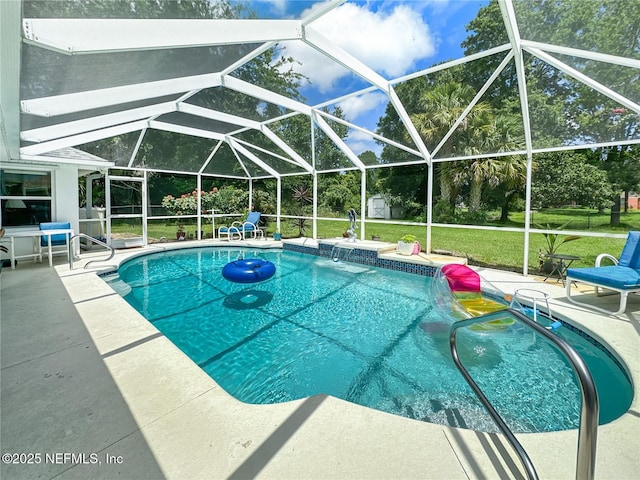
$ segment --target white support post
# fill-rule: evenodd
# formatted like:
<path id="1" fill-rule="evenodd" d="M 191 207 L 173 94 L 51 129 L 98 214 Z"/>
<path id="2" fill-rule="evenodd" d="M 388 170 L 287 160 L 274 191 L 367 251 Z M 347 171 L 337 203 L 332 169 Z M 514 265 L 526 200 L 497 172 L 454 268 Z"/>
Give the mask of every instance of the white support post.
<path id="1" fill-rule="evenodd" d="M 363 241 L 366 237 L 365 227 L 366 207 L 366 187 L 367 181 L 366 183 L 367 169 L 361 171 L 361 192 L 360 199 L 361 197 L 360 214 L 361 224 L 360 237 Z"/>
<path id="2" fill-rule="evenodd" d="M 149 206 L 148 197 L 148 171 L 144 169 L 143 176 L 143 180 L 141 185 L 142 213 L 142 229 L 143 245 L 148 245 L 148 204 Z"/>
<path id="3" fill-rule="evenodd" d="M 315 143 L 315 136 L 314 121 L 313 116 L 310 116 L 311 133 L 311 148 L 313 179 L 313 208 L 312 231 L 312 237 L 314 240 L 318 238 L 317 225 L 318 199 L 318 182 L 316 166 Z"/>
<path id="4" fill-rule="evenodd" d="M 282 186 L 281 177 L 277 177 L 277 197 L 276 226 L 276 231 L 281 232 L 281 194 Z"/>
<path id="5" fill-rule="evenodd" d="M 112 246 L 111 229 L 111 195 L 110 180 L 109 171 L 108 169 L 105 175 L 105 203 L 106 211 L 105 209 L 106 227 L 106 243 L 110 246 Z"/>
<path id="6" fill-rule="evenodd" d="M 198 173 L 197 178 L 197 194 L 198 192 L 197 201 L 197 239 L 202 241 L 202 234 L 201 236 L 202 226 L 202 180 L 201 175 L 202 174 Z"/>
<path id="7" fill-rule="evenodd" d="M 425 249 L 426 253 L 431 253 L 431 243 L 432 228 L 433 200 L 433 196 L 434 174 L 435 170 L 434 166 L 434 162 L 428 163 L 427 180 L 427 225 L 426 240 Z"/>

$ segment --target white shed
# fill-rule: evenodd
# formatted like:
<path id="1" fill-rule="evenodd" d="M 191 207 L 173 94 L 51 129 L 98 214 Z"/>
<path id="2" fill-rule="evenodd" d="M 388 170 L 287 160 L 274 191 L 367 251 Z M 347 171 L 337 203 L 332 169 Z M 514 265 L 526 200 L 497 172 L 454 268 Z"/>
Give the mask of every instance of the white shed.
<path id="1" fill-rule="evenodd" d="M 391 219 L 391 209 L 380 193 L 369 198 L 368 200 L 367 217 L 371 218 L 380 219 Z"/>

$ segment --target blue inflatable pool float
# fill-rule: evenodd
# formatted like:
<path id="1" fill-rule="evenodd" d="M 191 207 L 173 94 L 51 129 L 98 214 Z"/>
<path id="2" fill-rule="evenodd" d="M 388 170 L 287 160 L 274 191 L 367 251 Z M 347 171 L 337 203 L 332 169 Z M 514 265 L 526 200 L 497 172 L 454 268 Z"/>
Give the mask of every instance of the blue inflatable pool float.
<path id="1" fill-rule="evenodd" d="M 231 262 L 227 264 L 223 267 L 222 274 L 224 278 L 230 281 L 238 283 L 256 283 L 270 279 L 275 274 L 276 268 L 272 262 L 257 258 L 250 259 L 242 259 Z"/>

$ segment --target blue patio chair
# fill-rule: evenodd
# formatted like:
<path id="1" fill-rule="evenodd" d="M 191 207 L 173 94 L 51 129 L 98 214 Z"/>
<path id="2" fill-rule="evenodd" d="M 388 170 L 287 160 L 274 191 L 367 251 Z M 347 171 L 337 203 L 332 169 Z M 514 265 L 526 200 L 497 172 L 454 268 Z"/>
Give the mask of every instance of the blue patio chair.
<path id="1" fill-rule="evenodd" d="M 590 308 L 605 313 L 615 315 L 622 314 L 626 309 L 628 293 L 640 292 L 640 231 L 633 231 L 628 234 L 627 240 L 619 260 L 611 255 L 604 253 L 599 255 L 596 259 L 596 266 L 591 268 L 568 268 L 566 275 L 566 297 L 572 303 Z M 609 290 L 620 293 L 620 302 L 618 310 L 614 312 L 606 309 L 576 301 L 571 295 L 571 283 L 577 281 L 594 286 L 596 295 L 600 297 L 599 288 Z M 615 265 L 601 266 L 601 261 L 606 258 L 611 260 Z"/>
<path id="2" fill-rule="evenodd" d="M 67 242 L 68 234 L 55 234 L 50 236 L 40 236 L 39 251 L 40 255 L 48 255 L 48 241 L 51 240 L 52 252 L 52 256 L 58 254 L 66 254 L 68 260 L 69 251 Z M 69 222 L 45 222 L 39 224 L 39 230 L 49 230 L 70 229 L 71 227 Z"/>
<path id="3" fill-rule="evenodd" d="M 237 235 L 239 239 L 247 239 L 247 234 L 255 238 L 257 237 L 264 238 L 264 232 L 258 226 L 261 216 L 261 212 L 250 212 L 244 221 L 234 221 L 230 227 L 223 226 L 218 229 L 218 237 L 221 238 L 224 234 L 230 242 Z"/>

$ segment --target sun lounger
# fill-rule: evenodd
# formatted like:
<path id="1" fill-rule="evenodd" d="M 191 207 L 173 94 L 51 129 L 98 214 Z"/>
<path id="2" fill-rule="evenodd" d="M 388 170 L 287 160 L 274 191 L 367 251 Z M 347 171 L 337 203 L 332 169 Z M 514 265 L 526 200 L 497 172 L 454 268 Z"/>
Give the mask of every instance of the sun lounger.
<path id="1" fill-rule="evenodd" d="M 619 260 L 608 254 L 602 254 L 597 257 L 595 267 L 589 268 L 568 268 L 566 275 L 566 297 L 572 303 L 590 308 L 600 312 L 615 315 L 622 314 L 626 309 L 628 294 L 640 292 L 640 232 L 629 232 L 625 246 Z M 620 293 L 620 304 L 616 312 L 575 300 L 571 295 L 571 283 L 577 281 L 594 286 L 596 295 L 599 295 L 599 289 L 604 289 Z M 610 259 L 615 264 L 608 266 L 600 266 L 604 258 Z"/>

